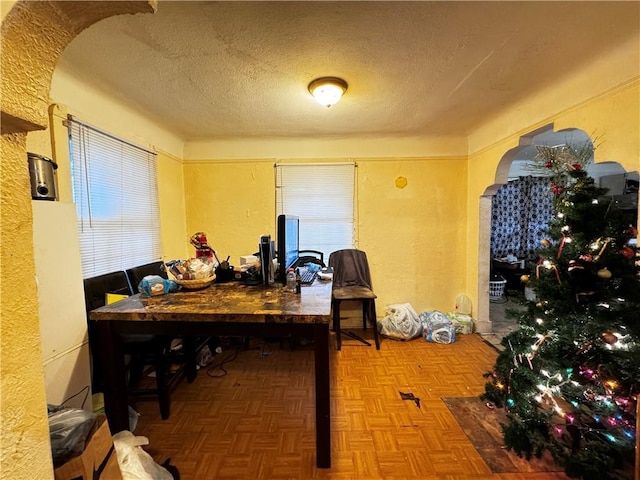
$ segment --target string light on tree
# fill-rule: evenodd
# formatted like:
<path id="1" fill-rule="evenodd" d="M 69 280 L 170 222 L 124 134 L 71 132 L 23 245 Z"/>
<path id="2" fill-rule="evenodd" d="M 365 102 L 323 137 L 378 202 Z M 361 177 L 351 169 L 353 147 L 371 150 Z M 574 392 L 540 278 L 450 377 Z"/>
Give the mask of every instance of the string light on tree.
<path id="1" fill-rule="evenodd" d="M 628 478 L 635 446 L 640 372 L 640 324 L 637 320 L 640 307 L 640 270 L 636 262 L 636 248 L 628 240 L 637 235 L 636 219 L 603 196 L 605 192 L 588 176 L 585 167 L 592 157 L 593 145 L 588 141 L 583 145 L 538 146 L 538 169 L 549 176 L 549 190 L 555 213 L 540 244 L 535 274 L 520 280 L 536 292 L 536 300 L 528 303 L 526 311 L 518 314 L 519 328 L 504 338 L 505 350 L 501 352 L 486 385 L 484 397 L 498 408 L 506 408 L 508 421 L 502 426 L 506 447 L 528 458 L 545 450 L 550 451 L 571 477 L 595 478 L 599 480 Z"/>

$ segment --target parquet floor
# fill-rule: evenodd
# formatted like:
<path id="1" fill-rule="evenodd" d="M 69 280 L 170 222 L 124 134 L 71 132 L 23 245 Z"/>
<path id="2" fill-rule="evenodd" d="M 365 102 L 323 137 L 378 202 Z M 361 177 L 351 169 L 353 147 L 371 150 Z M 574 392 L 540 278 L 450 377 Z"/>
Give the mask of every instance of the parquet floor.
<path id="1" fill-rule="evenodd" d="M 172 395 L 171 418 L 161 421 L 156 401 L 138 402 L 136 409 L 141 415 L 135 433 L 148 437 L 150 444 L 144 448 L 161 464 L 168 456 L 179 469 L 183 480 L 238 479 L 388 479 L 460 480 L 465 479 L 554 480 L 565 479 L 564 475 L 548 473 L 493 474 L 440 398 L 476 396 L 483 391 L 485 380 L 481 375 L 493 366 L 497 353 L 477 335 L 459 335 L 455 343 L 448 345 L 428 343 L 420 339 L 409 342 L 383 340 L 380 351 L 346 340 L 340 353 L 331 334 L 331 440 L 332 468 L 316 469 L 315 461 L 313 346 L 301 346 L 292 351 L 287 347 L 253 338 L 249 350 L 239 350 L 237 358 L 225 365 L 226 375 L 214 379 L 203 368 L 193 384 L 181 383 Z M 410 393 L 420 398 L 420 407 L 414 401 L 401 399 L 399 392 Z M 214 359 L 219 360 L 235 352 L 235 347 L 227 347 Z M 222 374 L 219 368 L 211 373 Z"/>

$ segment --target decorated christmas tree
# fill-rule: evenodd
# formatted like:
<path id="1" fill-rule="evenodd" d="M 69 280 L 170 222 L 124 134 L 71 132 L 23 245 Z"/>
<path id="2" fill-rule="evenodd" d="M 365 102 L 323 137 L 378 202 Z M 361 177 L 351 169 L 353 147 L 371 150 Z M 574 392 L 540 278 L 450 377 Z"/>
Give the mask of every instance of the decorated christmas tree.
<path id="1" fill-rule="evenodd" d="M 582 146 L 537 147 L 536 167 L 548 175 L 555 215 L 548 227 L 548 236 L 541 243 L 536 264 L 531 265 L 531 275 L 522 278 L 535 293 L 535 300 L 528 302 L 526 310 L 510 313 L 518 318 L 518 329 L 504 338 L 502 344 L 505 348 L 499 355 L 493 371 L 486 374 L 488 380 L 483 398 L 506 410 L 507 422 L 502 426 L 506 448 L 524 457 L 540 456 L 548 451 L 569 476 L 586 479 L 632 479 L 636 441 L 637 401 L 640 390 L 640 271 L 635 247 L 637 210 L 623 210 L 587 173 L 585 167 L 592 157 L 594 147 L 590 144 Z"/>

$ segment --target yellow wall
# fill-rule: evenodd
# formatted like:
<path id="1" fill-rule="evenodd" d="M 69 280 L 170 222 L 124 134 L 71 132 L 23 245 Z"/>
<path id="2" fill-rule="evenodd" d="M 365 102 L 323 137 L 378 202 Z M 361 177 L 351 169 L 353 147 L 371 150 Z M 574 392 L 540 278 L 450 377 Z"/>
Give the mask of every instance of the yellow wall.
<path id="1" fill-rule="evenodd" d="M 466 228 L 467 216 L 465 195 L 467 171 L 466 157 L 458 158 L 434 158 L 358 160 L 359 247 L 367 252 L 371 264 L 374 286 L 379 299 L 377 308 L 379 316 L 383 314 L 385 305 L 409 302 L 418 312 L 436 309 L 446 312 L 453 311 L 456 295 L 466 292 L 465 275 L 467 263 L 462 252 L 466 251 Z M 397 177 L 407 178 L 407 186 L 399 189 L 394 183 Z"/>
<path id="2" fill-rule="evenodd" d="M 221 260 L 229 256 L 231 265 L 238 265 L 239 256 L 253 254 L 258 250 L 259 237 L 263 234 L 270 234 L 275 241 L 275 203 L 273 161 L 261 160 L 240 160 L 229 162 L 222 161 L 208 162 L 185 162 L 184 166 L 186 215 L 188 236 L 200 231 L 206 232 L 209 243 Z M 192 246 L 189 252 L 190 257 L 195 254 Z"/>
<path id="3" fill-rule="evenodd" d="M 596 139 L 595 162 L 610 161 L 618 162 L 628 171 L 640 171 L 640 34 L 602 57 L 596 59 L 580 71 L 549 87 L 544 91 L 536 93 L 487 122 L 469 136 L 469 168 L 467 196 L 469 219 L 468 225 L 467 278 L 467 287 L 474 306 L 484 302 L 488 310 L 488 281 L 486 287 L 479 283 L 479 279 L 488 279 L 488 272 L 478 271 L 478 264 L 489 259 L 479 258 L 478 248 L 482 230 L 479 222 L 480 198 L 489 186 L 505 182 L 496 176 L 497 167 L 506 152 L 518 145 L 521 136 L 548 124 L 553 124 L 555 131 L 570 128 L 580 129 Z M 483 255 L 490 255 L 485 248 Z"/>
<path id="4" fill-rule="evenodd" d="M 417 311 L 428 309 L 453 310 L 456 295 L 465 292 L 465 257 L 459 253 L 466 251 L 466 158 L 415 158 L 357 159 L 358 223 L 358 246 L 367 252 L 371 266 L 374 285 L 379 298 L 378 310 L 381 315 L 386 304 L 410 302 Z M 239 256 L 255 253 L 260 234 L 269 233 L 275 240 L 275 205 L 273 160 L 242 160 L 238 161 L 209 161 L 185 162 L 185 197 L 188 234 L 205 230 L 209 241 L 221 259 L 231 255 L 230 261 L 237 264 Z M 394 181 L 399 175 L 408 179 L 406 188 L 396 188 Z"/>
<path id="5" fill-rule="evenodd" d="M 157 159 L 157 171 L 161 229 L 161 237 L 164 260 L 179 258 L 187 258 L 188 255 L 185 240 L 187 236 L 185 210 L 183 163 L 180 159 L 163 152 L 158 152 Z"/>
<path id="6" fill-rule="evenodd" d="M 597 59 L 584 70 L 538 92 L 491 120 L 469 136 L 470 163 L 465 167 L 463 158 L 438 158 L 447 153 L 432 151 L 426 143 L 414 142 L 411 156 L 425 159 L 370 159 L 370 154 L 352 146 L 340 145 L 330 153 L 358 160 L 359 218 L 359 247 L 377 253 L 371 263 L 381 305 L 398 301 L 413 301 L 417 309 L 432 308 L 449 309 L 453 297 L 461 289 L 473 297 L 478 285 L 478 198 L 494 181 L 494 172 L 504 152 L 517 145 L 519 136 L 550 121 L 558 128 L 573 127 L 602 135 L 604 142 L 596 154 L 597 160 L 614 160 L 635 171 L 640 160 L 638 109 L 639 38 L 635 38 Z M 40 343 L 34 282 L 35 274 L 30 238 L 32 227 L 28 173 L 25 167 L 26 134 L 3 134 L 0 141 L 1 197 L 0 339 L 2 478 L 51 478 L 51 470 L 42 367 L 32 359 L 39 358 Z M 245 165 L 184 165 L 185 210 L 184 222 L 179 205 L 180 192 L 163 185 L 179 171 L 180 158 L 217 159 L 223 150 L 198 152 L 198 156 L 182 153 L 182 141 L 121 104 L 100 95 L 61 71 L 51 82 L 51 100 L 65 104 L 106 130 L 145 140 L 173 157 L 161 155 L 160 168 L 163 239 L 170 254 L 180 255 L 184 250 L 179 245 L 195 230 L 207 230 L 220 254 L 235 256 L 252 250 L 258 235 L 273 228 L 273 196 L 267 191 L 266 180 L 272 183 L 271 162 L 250 161 Z M 68 7 L 67 15 L 51 15 L 58 23 L 54 29 L 23 28 L 12 49 L 3 49 L 2 61 L 10 55 L 15 62 L 2 72 L 2 109 L 20 113 L 19 132 L 40 128 L 40 119 L 46 117 L 46 95 L 42 95 L 49 83 L 48 73 L 68 40 L 89 24 L 119 8 L 126 2 L 86 2 Z M 299 157 L 302 151 L 325 155 L 317 149 L 326 142 L 299 142 L 282 147 L 270 141 L 268 157 Z M 207 178 L 217 177 L 214 185 L 201 183 L 192 190 L 190 180 L 199 168 Z M 397 191 L 392 182 L 398 174 L 408 177 L 408 187 Z M 243 185 L 224 181 L 228 179 L 251 180 L 255 193 L 243 191 Z M 50 2 L 24 2 L 33 11 L 50 9 Z M 409 274 L 423 282 L 405 295 Z M 393 151 L 398 143 L 387 139 L 384 145 L 385 156 Z M 2 2 L 2 20 L 9 8 L 14 2 Z M 57 33 L 57 37 L 39 35 L 44 30 Z M 236 235 L 234 229 L 239 216 L 244 216 Z M 404 210 L 415 202 L 416 207 L 409 216 Z M 51 26 L 40 17 L 35 25 Z M 375 141 L 375 151 L 382 150 L 379 139 Z M 396 244 L 408 249 L 399 255 Z M 20 55 L 29 55 L 28 61 L 20 62 Z M 34 147 L 45 149 L 39 138 Z M 55 8 L 65 9 L 62 1 Z"/>
<path id="7" fill-rule="evenodd" d="M 44 379 L 41 351 L 32 239 L 32 218 L 29 177 L 25 153 L 26 143 L 26 134 L 2 135 L 0 142 L 1 175 L 0 182 L 1 195 L 0 214 L 2 233 L 0 240 L 1 259 L 0 280 L 0 376 L 2 383 L 0 390 L 0 435 L 2 446 L 0 469 L 2 478 L 49 478 L 53 473 L 50 454 Z"/>

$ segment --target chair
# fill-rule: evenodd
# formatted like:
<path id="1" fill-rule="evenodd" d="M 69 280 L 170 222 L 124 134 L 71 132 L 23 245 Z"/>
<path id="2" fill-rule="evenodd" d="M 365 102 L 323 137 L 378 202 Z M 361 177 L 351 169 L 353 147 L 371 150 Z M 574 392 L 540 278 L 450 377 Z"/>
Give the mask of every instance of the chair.
<path id="1" fill-rule="evenodd" d="M 341 337 L 342 333 L 363 343 L 370 346 L 369 342 L 355 333 L 348 331 L 341 331 L 340 320 L 340 306 L 343 301 L 360 301 L 362 305 L 363 329 L 367 329 L 367 319 L 373 326 L 376 349 L 380 350 L 376 316 L 375 301 L 377 297 L 373 291 L 369 267 L 365 252 L 357 249 L 343 249 L 331 253 L 329 257 L 329 267 L 333 269 L 332 303 L 333 315 L 333 328 L 336 333 L 337 349 L 340 350 L 342 344 Z"/>
<path id="2" fill-rule="evenodd" d="M 324 258 L 324 253 L 320 251 L 314 250 L 300 250 L 298 253 L 298 259 L 295 266 L 300 266 L 304 265 L 308 263 L 314 263 L 320 265 L 321 267 L 325 267 Z"/>
<path id="3" fill-rule="evenodd" d="M 140 397 L 157 396 L 162 419 L 168 418 L 170 413 L 170 391 L 185 372 L 189 380 L 191 375 L 191 362 L 185 359 L 185 354 L 178 355 L 170 352 L 171 337 L 142 334 L 127 334 L 122 336 L 125 354 L 130 355 L 128 387 L 128 394 L 133 397 Z M 132 291 L 126 274 L 123 270 L 98 276 L 84 279 L 85 305 L 87 312 L 105 305 L 107 293 L 131 295 Z M 93 322 L 89 322 L 89 339 L 92 358 L 94 364 L 100 364 L 99 351 L 99 339 L 94 332 Z M 144 369 L 150 365 L 154 368 L 156 376 L 155 388 L 140 388 L 139 384 L 143 374 Z M 93 390 L 99 392 L 102 388 L 101 368 L 93 368 Z M 170 365 L 177 362 L 182 363 L 180 370 L 171 376 L 168 370 Z M 192 368 L 195 372 L 195 360 Z"/>
<path id="4" fill-rule="evenodd" d="M 197 377 L 197 356 L 200 349 L 212 341 L 211 337 L 201 337 L 186 336 L 177 338 L 182 342 L 187 381 L 192 382 Z M 127 269 L 126 274 L 133 293 L 138 293 L 138 286 L 144 277 L 150 275 L 157 275 L 165 279 L 169 279 L 168 274 L 164 267 L 164 261 L 156 261 Z M 164 337 L 164 344 L 171 344 L 173 338 Z M 173 353 L 173 357 L 178 356 Z"/>

